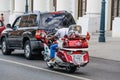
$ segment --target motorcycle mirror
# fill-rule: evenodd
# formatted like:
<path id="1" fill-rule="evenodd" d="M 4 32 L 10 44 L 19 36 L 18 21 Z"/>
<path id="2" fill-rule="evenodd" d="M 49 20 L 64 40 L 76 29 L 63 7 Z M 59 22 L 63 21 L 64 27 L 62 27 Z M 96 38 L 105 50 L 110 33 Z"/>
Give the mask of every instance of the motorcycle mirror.
<path id="1" fill-rule="evenodd" d="M 90 40 L 90 36 L 89 32 L 87 32 L 86 39 L 89 40 Z"/>

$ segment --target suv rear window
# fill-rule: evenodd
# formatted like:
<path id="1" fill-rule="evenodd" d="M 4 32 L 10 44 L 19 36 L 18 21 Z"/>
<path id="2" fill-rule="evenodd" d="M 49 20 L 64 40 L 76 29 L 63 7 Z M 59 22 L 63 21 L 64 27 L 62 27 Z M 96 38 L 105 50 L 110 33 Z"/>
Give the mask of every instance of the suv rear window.
<path id="1" fill-rule="evenodd" d="M 56 14 L 52 13 L 45 13 L 47 14 L 42 14 L 41 17 L 41 22 L 43 27 L 57 26 L 62 25 L 68 27 L 72 24 L 75 24 L 75 22 L 71 14 L 70 13 L 64 14 L 66 13 L 60 13 Z"/>

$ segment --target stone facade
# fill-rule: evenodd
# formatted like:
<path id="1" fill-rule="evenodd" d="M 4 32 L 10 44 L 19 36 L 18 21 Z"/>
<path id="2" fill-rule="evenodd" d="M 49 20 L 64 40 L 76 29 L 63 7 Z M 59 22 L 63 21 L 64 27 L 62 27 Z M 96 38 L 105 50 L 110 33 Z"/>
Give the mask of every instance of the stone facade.
<path id="1" fill-rule="evenodd" d="M 91 34 L 92 33 L 99 31 L 100 25 L 101 4 L 102 0 L 87 0 L 87 4 L 86 11 L 85 15 L 84 15 L 81 17 L 78 16 L 78 0 L 56 0 L 56 11 L 65 10 L 71 13 L 73 16 L 77 23 L 77 24 L 81 25 L 83 30 L 83 34 L 87 34 L 86 33 L 88 30 Z M 25 10 L 26 0 L 0 0 L 0 13 L 4 13 L 5 20 L 5 24 L 10 23 L 12 23 L 14 20 L 16 16 L 20 15 L 25 13 Z M 38 10 L 42 12 L 51 11 L 55 11 L 55 9 L 53 5 L 53 1 L 55 0 L 28 0 L 28 7 L 29 11 L 33 11 L 34 9 L 34 11 Z M 106 15 L 105 19 L 106 17 L 105 31 L 110 30 L 111 25 L 112 27 L 113 38 L 114 37 L 120 37 L 117 33 L 119 33 L 120 34 L 120 28 L 117 28 L 117 25 L 120 19 L 118 19 L 119 17 L 112 22 L 111 19 L 111 8 L 112 0 L 106 0 L 106 14 L 104 15 Z M 115 29 L 118 29 L 119 31 L 117 32 L 116 33 Z"/>

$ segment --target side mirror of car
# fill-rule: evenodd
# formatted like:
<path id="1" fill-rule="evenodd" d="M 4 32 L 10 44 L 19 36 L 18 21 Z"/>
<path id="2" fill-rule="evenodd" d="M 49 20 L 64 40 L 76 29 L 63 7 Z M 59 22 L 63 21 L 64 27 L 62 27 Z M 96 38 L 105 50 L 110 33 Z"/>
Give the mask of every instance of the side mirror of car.
<path id="1" fill-rule="evenodd" d="M 11 28 L 11 24 L 7 24 L 6 26 L 7 28 Z"/>

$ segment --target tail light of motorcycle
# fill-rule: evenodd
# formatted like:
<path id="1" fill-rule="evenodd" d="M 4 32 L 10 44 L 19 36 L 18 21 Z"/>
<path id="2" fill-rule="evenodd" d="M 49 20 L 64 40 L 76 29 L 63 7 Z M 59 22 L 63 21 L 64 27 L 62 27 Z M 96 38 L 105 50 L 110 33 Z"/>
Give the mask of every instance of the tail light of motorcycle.
<path id="1" fill-rule="evenodd" d="M 68 62 L 72 62 L 72 58 L 71 54 L 70 54 L 66 51 L 61 51 L 59 52 L 58 52 L 57 56 L 63 60 L 63 61 Z"/>
<path id="2" fill-rule="evenodd" d="M 89 55 L 87 51 L 84 56 L 84 59 L 82 59 L 86 62 L 89 62 Z"/>
<path id="3" fill-rule="evenodd" d="M 88 41 L 87 43 L 86 41 L 82 43 L 82 47 L 84 48 L 88 48 Z"/>
<path id="4" fill-rule="evenodd" d="M 66 54 L 65 56 L 66 58 L 67 63 L 68 62 L 72 62 L 72 56 L 68 54 Z"/>

